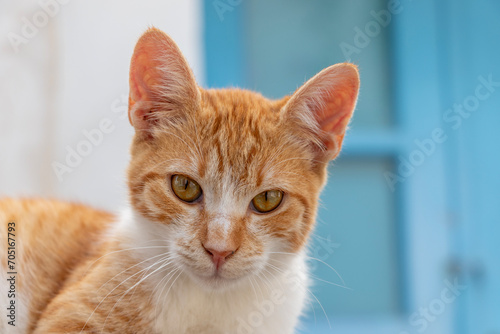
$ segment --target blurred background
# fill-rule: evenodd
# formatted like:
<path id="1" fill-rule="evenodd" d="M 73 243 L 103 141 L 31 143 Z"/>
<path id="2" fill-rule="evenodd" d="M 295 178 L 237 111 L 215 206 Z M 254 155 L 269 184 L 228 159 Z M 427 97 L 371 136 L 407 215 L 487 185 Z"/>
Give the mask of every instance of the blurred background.
<path id="1" fill-rule="evenodd" d="M 125 171 L 129 157 L 128 148 L 133 132 L 127 118 L 128 66 L 136 39 L 151 24 L 171 34 L 187 58 L 201 87 L 246 87 L 273 98 L 289 94 L 318 71 L 334 63 L 349 61 L 359 65 L 362 85 L 358 105 L 342 154 L 330 167 L 330 181 L 323 194 L 319 221 L 310 249 L 314 280 L 310 305 L 299 333 L 500 334 L 500 22 L 500 2 L 491 0 L 400 0 L 345 1 L 261 0 L 118 1 L 74 0 L 0 1 L 0 196 L 42 196 L 74 200 L 117 212 L 126 202 Z"/>

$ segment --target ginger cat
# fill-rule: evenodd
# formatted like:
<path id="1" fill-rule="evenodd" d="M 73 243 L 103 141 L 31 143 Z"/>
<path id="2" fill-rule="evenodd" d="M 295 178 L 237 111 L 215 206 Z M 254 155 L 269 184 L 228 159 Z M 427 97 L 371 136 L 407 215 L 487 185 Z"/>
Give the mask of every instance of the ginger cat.
<path id="1" fill-rule="evenodd" d="M 346 129 L 355 107 L 359 86 L 359 78 L 356 66 L 346 63 L 330 66 L 309 80 L 292 95 L 273 101 L 253 92 L 237 89 L 205 90 L 198 86 L 186 61 L 175 43 L 164 32 L 151 28 L 138 40 L 131 62 L 130 76 L 129 119 L 135 130 L 128 173 L 130 207 L 118 216 L 80 205 L 48 200 L 0 200 L 0 226 L 2 249 L 7 243 L 9 222 L 15 223 L 16 261 L 16 312 L 15 327 L 2 314 L 0 333 L 225 333 L 293 333 L 307 298 L 308 274 L 305 262 L 305 246 L 315 222 L 319 194 L 326 181 L 328 162 L 339 154 Z M 10 288 L 7 251 L 0 251 L 2 301 Z M 6 299 L 1 308 L 9 306 Z"/>

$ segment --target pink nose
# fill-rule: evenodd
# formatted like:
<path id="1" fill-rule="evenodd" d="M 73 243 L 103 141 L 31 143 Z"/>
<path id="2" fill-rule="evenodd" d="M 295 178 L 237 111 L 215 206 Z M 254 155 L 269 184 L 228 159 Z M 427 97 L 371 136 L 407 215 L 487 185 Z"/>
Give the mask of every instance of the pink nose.
<path id="1" fill-rule="evenodd" d="M 226 261 L 228 257 L 234 254 L 236 250 L 225 250 L 221 251 L 210 248 L 208 248 L 203 245 L 203 246 L 208 254 L 211 255 L 212 259 L 213 262 L 216 267 L 217 271 L 221 265 Z"/>

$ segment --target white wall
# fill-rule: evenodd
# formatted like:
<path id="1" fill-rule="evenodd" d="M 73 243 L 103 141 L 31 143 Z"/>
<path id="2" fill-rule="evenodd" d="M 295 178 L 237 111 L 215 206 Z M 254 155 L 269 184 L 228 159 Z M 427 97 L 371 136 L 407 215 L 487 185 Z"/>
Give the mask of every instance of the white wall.
<path id="1" fill-rule="evenodd" d="M 115 211 L 126 199 L 125 170 L 129 159 L 128 150 L 133 131 L 126 116 L 128 89 L 128 74 L 129 62 L 136 40 L 147 27 L 154 25 L 171 35 L 178 44 L 192 67 L 199 82 L 203 84 L 202 15 L 201 0 L 177 1 L 144 0 L 140 1 L 57 0 L 29 1 L 0 3 L 0 196 L 48 196 L 86 203 Z M 98 129 L 101 122 L 108 122 L 111 131 L 90 146 L 83 132 Z M 91 152 L 79 162 L 73 159 L 73 167 L 67 165 L 68 149 Z M 71 168 L 58 178 L 52 165 L 56 161 Z M 26 24 L 23 17 L 32 23 L 38 18 L 38 32 L 22 30 Z M 15 48 L 9 39 L 17 38 L 13 34 L 27 38 Z M 52 3 L 45 11 L 41 3 Z"/>

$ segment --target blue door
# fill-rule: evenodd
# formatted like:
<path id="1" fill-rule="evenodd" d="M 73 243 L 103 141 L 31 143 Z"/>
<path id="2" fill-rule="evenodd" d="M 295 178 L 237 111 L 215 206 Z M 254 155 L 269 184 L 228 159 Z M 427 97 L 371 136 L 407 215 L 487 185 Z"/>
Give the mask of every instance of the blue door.
<path id="1" fill-rule="evenodd" d="M 322 69 L 334 63 L 349 61 L 359 65 L 362 85 L 358 105 L 340 157 L 331 165 L 329 182 L 322 195 L 317 228 L 312 238 L 310 253 L 314 279 L 310 309 L 301 333 L 437 333 L 499 333 L 500 283 L 500 267 L 495 264 L 495 254 L 500 256 L 498 236 L 489 231 L 499 232 L 500 204 L 498 166 L 500 151 L 492 154 L 489 142 L 500 139 L 494 127 L 498 122 L 500 92 L 480 91 L 491 95 L 479 107 L 491 112 L 463 121 L 464 126 L 457 129 L 457 115 L 453 110 L 454 103 L 464 101 L 490 75 L 499 80 L 500 10 L 497 2 L 447 1 L 307 1 L 222 0 L 205 2 L 204 14 L 205 20 L 206 77 L 208 87 L 236 86 L 259 91 L 269 97 L 280 97 L 291 93 L 307 79 Z M 472 194 L 498 195 L 482 199 Z M 485 172 L 478 173 L 480 164 L 486 164 Z M 497 31 L 494 43 L 491 31 Z"/>
<path id="2" fill-rule="evenodd" d="M 447 167 L 446 179 L 448 194 L 447 204 L 452 227 L 450 239 L 457 272 L 466 287 L 463 296 L 459 301 L 456 311 L 455 334 L 489 334 L 500 333 L 500 173 L 500 104 L 500 3 L 496 1 L 446 1 L 440 8 L 440 29 L 445 37 L 440 48 L 440 85 L 442 105 L 445 111 L 444 126 L 451 127 L 449 139 L 444 145 Z"/>

